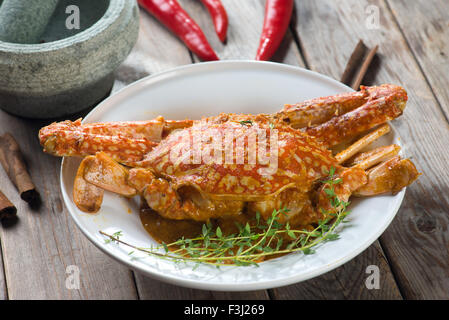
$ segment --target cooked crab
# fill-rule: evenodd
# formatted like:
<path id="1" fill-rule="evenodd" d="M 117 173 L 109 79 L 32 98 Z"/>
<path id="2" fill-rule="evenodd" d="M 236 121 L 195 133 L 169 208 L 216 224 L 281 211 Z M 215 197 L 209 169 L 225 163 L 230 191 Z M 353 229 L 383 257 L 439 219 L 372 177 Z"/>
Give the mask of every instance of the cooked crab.
<path id="1" fill-rule="evenodd" d="M 326 185 L 320 181 L 327 179 L 331 170 L 336 172 L 331 178 L 342 181 L 335 186 L 335 191 L 340 200 L 345 201 L 352 195 L 366 196 L 398 191 L 415 180 L 419 175 L 411 160 L 398 157 L 399 147 L 392 145 L 365 152 L 360 151 L 390 130 L 387 122 L 402 115 L 408 96 L 403 88 L 391 84 L 375 87 L 362 87 L 360 91 L 310 100 L 299 104 L 287 105 L 278 113 L 271 115 L 224 114 L 200 120 L 166 121 L 162 117 L 147 121 L 83 124 L 79 121 L 54 123 L 40 130 L 39 137 L 45 151 L 58 156 L 85 156 L 76 175 L 73 194 L 74 202 L 84 212 L 97 212 L 101 205 L 104 189 L 128 197 L 141 195 L 152 209 L 165 218 L 204 221 L 214 218 L 230 217 L 258 212 L 267 219 L 275 209 L 286 207 L 290 211 L 280 219 L 296 225 L 306 225 L 316 222 L 334 210 L 325 191 Z M 332 149 L 345 142 L 353 142 L 349 147 L 334 155 Z"/>

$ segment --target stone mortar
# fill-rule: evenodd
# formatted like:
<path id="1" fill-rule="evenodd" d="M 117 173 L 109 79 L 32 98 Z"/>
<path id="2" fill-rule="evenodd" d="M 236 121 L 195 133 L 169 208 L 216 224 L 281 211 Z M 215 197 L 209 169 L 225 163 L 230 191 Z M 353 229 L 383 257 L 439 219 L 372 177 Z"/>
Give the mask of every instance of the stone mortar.
<path id="1" fill-rule="evenodd" d="M 112 86 L 114 78 L 113 73 L 126 57 L 136 42 L 139 26 L 139 15 L 136 0 L 102 0 L 105 7 L 105 13 L 93 24 L 76 32 L 70 36 L 53 41 L 36 44 L 21 44 L 4 42 L 0 41 L 0 108 L 15 115 L 30 118 L 48 118 L 63 117 L 83 110 L 93 106 L 108 94 Z M 43 38 L 43 42 L 62 35 L 53 36 L 51 32 L 59 32 L 61 20 L 47 26 L 47 33 Z M 77 0 L 84 7 L 80 9 L 81 23 L 83 18 L 83 12 L 92 15 L 93 10 L 86 10 L 87 5 L 99 5 L 101 1 Z M 65 1 L 61 0 L 58 6 L 66 5 Z M 78 3 L 74 0 L 67 3 Z"/>

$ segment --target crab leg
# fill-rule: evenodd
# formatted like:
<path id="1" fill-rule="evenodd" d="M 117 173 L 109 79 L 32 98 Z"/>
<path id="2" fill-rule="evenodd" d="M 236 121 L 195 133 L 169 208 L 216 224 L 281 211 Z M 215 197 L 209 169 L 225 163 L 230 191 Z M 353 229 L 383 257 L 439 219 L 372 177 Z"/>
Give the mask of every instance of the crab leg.
<path id="1" fill-rule="evenodd" d="M 337 169 L 337 174 L 332 179 L 341 181 L 337 184 L 334 184 L 333 186 L 335 194 L 341 202 L 347 202 L 352 193 L 356 190 L 365 185 L 368 181 L 368 179 L 365 171 L 361 169 L 357 168 L 344 168 L 342 167 Z M 330 189 L 329 183 L 325 183 L 318 189 L 318 195 L 317 208 L 324 211 L 323 213 L 327 214 L 331 214 L 337 211 L 339 208 L 334 205 L 329 197 L 328 193 L 329 187 Z"/>
<path id="2" fill-rule="evenodd" d="M 89 156 L 84 159 L 82 163 L 86 162 L 83 176 L 86 181 L 100 188 L 128 197 L 132 197 L 137 194 L 137 190 L 128 184 L 128 169 L 127 169 L 102 152 L 98 152 L 95 156 Z"/>
<path id="3" fill-rule="evenodd" d="M 336 176 L 333 177 L 334 180 L 339 179 L 339 183 L 333 185 L 335 194 L 341 202 L 347 202 L 351 195 L 358 196 L 372 196 L 382 194 L 391 193 L 395 194 L 405 187 L 414 182 L 420 175 L 415 166 L 409 159 L 401 159 L 399 155 L 376 166 L 366 172 L 363 168 L 356 166 L 348 168 L 339 168 Z M 317 206 L 325 217 L 330 214 L 336 212 L 339 208 L 335 206 L 326 191 L 330 188 L 328 183 L 324 183 L 318 190 L 317 202 Z M 378 155 L 384 155 L 381 151 Z"/>
<path id="4" fill-rule="evenodd" d="M 335 194 L 340 201 L 348 201 L 349 197 L 353 194 L 357 196 L 368 196 L 386 193 L 396 193 L 416 180 L 420 174 L 412 162 L 408 159 L 403 160 L 397 155 L 400 150 L 399 145 L 394 145 L 380 147 L 367 152 L 361 153 L 352 159 L 349 168 L 337 167 L 337 175 L 332 178 L 341 181 L 333 186 Z M 389 126 L 385 125 L 363 137 L 348 148 L 337 155 L 336 158 L 339 163 L 346 161 L 349 157 L 384 134 L 389 131 Z M 324 213 L 331 213 L 337 210 L 330 199 L 325 189 L 328 188 L 328 183 L 324 183 L 318 190 L 318 208 L 325 210 Z M 370 170 L 364 171 L 369 168 Z"/>
<path id="5" fill-rule="evenodd" d="M 41 129 L 39 133 L 39 138 L 45 152 L 49 153 L 56 156 L 83 156 L 92 155 L 99 151 L 104 151 L 116 161 L 126 164 L 131 165 L 135 162 L 142 160 L 143 156 L 147 153 L 167 134 L 171 131 L 179 128 L 191 126 L 192 120 L 184 120 L 180 121 L 172 120 L 166 121 L 161 116 L 153 120 L 113 122 L 85 124 L 81 124 L 81 120 L 54 123 Z"/>
<path id="6" fill-rule="evenodd" d="M 342 163 L 354 155 L 362 149 L 390 131 L 390 128 L 388 124 L 381 125 L 382 126 L 358 140 L 346 149 L 337 154 L 335 157 L 339 163 Z"/>
<path id="7" fill-rule="evenodd" d="M 94 156 L 88 156 L 84 158 L 79 167 L 75 180 L 73 194 L 74 202 L 81 211 L 91 213 L 96 213 L 100 209 L 103 197 L 104 190 L 110 191 L 124 196 L 131 197 L 137 194 L 138 191 L 133 186 L 129 185 L 128 180 L 129 170 L 115 161 L 103 152 L 99 152 Z"/>
<path id="8" fill-rule="evenodd" d="M 175 192 L 165 180 L 155 178 L 153 174 L 148 170 L 141 168 L 128 169 L 118 163 L 104 153 L 100 152 L 93 156 L 89 156 L 84 159 L 80 165 L 74 187 L 74 200 L 79 209 L 85 212 L 93 213 L 98 211 L 101 205 L 102 193 L 100 198 L 96 193 L 97 190 L 105 190 L 119 194 L 128 197 L 132 197 L 138 194 L 143 195 L 149 206 L 159 212 L 170 214 L 172 219 L 185 219 L 191 217 L 195 212 L 193 204 L 189 202 L 180 203 Z"/>
<path id="9" fill-rule="evenodd" d="M 60 122 L 53 123 L 41 129 L 39 133 L 40 140 L 44 140 L 50 136 L 54 135 L 63 136 L 63 133 L 72 132 L 78 132 L 95 135 L 106 136 L 115 136 L 120 135 L 129 138 L 145 138 L 156 142 L 160 141 L 162 135 L 162 131 L 164 127 L 164 120 L 161 116 L 155 119 L 147 121 L 129 121 L 103 122 L 82 124 L 80 119 L 72 122 L 68 120 Z"/>
<path id="10" fill-rule="evenodd" d="M 414 182 L 420 174 L 413 163 L 408 159 L 402 159 L 397 155 L 401 149 L 397 144 L 379 147 L 369 151 L 361 153 L 352 158 L 347 164 L 352 169 L 367 170 L 367 183 L 353 190 L 355 196 L 368 196 L 386 193 L 395 193 Z"/>
<path id="11" fill-rule="evenodd" d="M 168 181 L 158 178 L 160 179 L 155 179 L 147 185 L 143 192 L 143 196 L 150 208 L 156 211 L 162 216 L 166 218 L 176 220 L 191 219 L 199 221 L 202 221 L 202 215 L 198 207 L 194 204 L 192 200 L 188 199 L 184 201 L 180 200 L 177 193 L 170 185 Z"/>
<path id="12" fill-rule="evenodd" d="M 323 123 L 329 120 L 335 116 L 341 115 L 351 111 L 373 100 L 377 100 L 391 96 L 401 96 L 404 104 L 406 100 L 406 92 L 402 87 L 389 84 L 385 84 L 380 86 L 369 87 L 361 86 L 361 91 L 340 94 L 332 96 L 318 98 L 305 101 L 301 103 L 291 105 L 286 103 L 282 111 L 274 115 L 274 117 L 288 123 L 295 128 L 304 128 Z"/>
<path id="13" fill-rule="evenodd" d="M 334 118 L 322 124 L 312 127 L 305 128 L 305 132 L 330 147 L 337 145 L 373 128 L 396 118 L 401 115 L 405 106 L 406 97 L 393 95 L 372 100 L 360 107 L 343 115 Z"/>
<path id="14" fill-rule="evenodd" d="M 91 159 L 85 159 L 79 167 L 75 178 L 73 190 L 73 196 L 74 202 L 79 209 L 84 212 L 90 213 L 94 213 L 98 212 L 101 206 L 103 200 L 104 190 L 88 182 L 84 178 L 84 173 L 85 169 L 90 165 Z"/>
<path id="15" fill-rule="evenodd" d="M 350 160 L 347 164 L 348 166 L 357 167 L 365 170 L 374 166 L 382 162 L 384 162 L 390 159 L 398 154 L 401 148 L 398 145 L 394 144 L 392 145 L 379 147 L 375 149 L 359 154 Z"/>
<path id="16" fill-rule="evenodd" d="M 150 170 L 142 168 L 135 168 L 129 169 L 119 164 L 102 151 L 93 156 L 88 156 L 82 162 L 79 169 L 73 192 L 76 205 L 83 211 L 93 213 L 98 211 L 100 207 L 102 198 L 102 193 L 100 198 L 95 192 L 98 190 L 107 190 L 124 196 L 131 197 L 141 194 L 150 207 L 164 217 L 175 220 L 190 219 L 198 221 L 206 221 L 211 218 L 210 211 L 214 211 L 213 217 L 219 217 L 228 214 L 240 214 L 244 204 L 239 205 L 235 202 L 230 213 L 228 211 L 229 207 L 224 206 L 223 202 L 217 202 L 217 206 L 198 195 L 191 194 L 187 199 L 182 200 L 179 196 L 177 192 L 168 181 L 161 178 L 157 178 Z M 203 202 L 203 206 L 197 204 L 198 201 Z"/>

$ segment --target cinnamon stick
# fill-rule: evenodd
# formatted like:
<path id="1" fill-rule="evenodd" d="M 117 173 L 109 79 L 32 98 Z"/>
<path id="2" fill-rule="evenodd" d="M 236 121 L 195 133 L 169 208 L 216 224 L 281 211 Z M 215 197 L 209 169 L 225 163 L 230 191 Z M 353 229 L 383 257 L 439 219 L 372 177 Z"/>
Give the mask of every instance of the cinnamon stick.
<path id="1" fill-rule="evenodd" d="M 376 45 L 373 49 L 372 48 L 364 58 L 363 62 L 359 71 L 351 87 L 355 90 L 359 90 L 362 81 L 365 76 L 368 69 L 377 51 L 378 47 L 378 45 Z"/>
<path id="2" fill-rule="evenodd" d="M 16 215 L 17 211 L 16 207 L 12 204 L 8 198 L 0 191 L 0 220 L 2 220 L 5 218 L 7 219 L 12 217 Z"/>
<path id="3" fill-rule="evenodd" d="M 348 61 L 340 81 L 343 83 L 348 84 L 346 85 L 351 86 L 351 79 L 353 79 L 353 77 L 356 71 L 362 62 L 363 58 L 365 55 L 367 48 L 362 40 L 361 41 L 360 39 L 355 48 Z"/>
<path id="4" fill-rule="evenodd" d="M 368 49 L 365 45 L 361 39 L 359 41 L 349 59 L 340 81 L 350 86 L 355 90 L 359 90 L 359 88 L 377 51 L 378 47 L 377 45 L 366 53 Z"/>
<path id="5" fill-rule="evenodd" d="M 11 180 L 18 190 L 22 199 L 31 204 L 33 204 L 37 202 L 39 198 L 39 194 L 36 189 L 27 170 L 20 148 L 18 144 L 11 134 L 7 133 L 0 137 L 0 162 Z"/>

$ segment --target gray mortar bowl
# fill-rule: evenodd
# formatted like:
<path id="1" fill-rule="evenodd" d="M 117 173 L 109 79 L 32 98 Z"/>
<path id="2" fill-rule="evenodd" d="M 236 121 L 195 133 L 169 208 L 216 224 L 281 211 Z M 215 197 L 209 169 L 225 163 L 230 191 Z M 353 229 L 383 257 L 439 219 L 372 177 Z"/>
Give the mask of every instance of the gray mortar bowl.
<path id="1" fill-rule="evenodd" d="M 115 69 L 122 63 L 136 42 L 139 26 L 139 16 L 137 2 L 133 0 L 60 0 L 58 5 L 43 34 L 40 44 L 24 44 L 0 42 L 0 108 L 15 115 L 30 118 L 48 118 L 63 117 L 90 108 L 107 96 L 113 85 Z M 80 30 L 65 28 L 68 15 L 65 8 L 70 5 L 77 5 L 80 10 Z"/>

